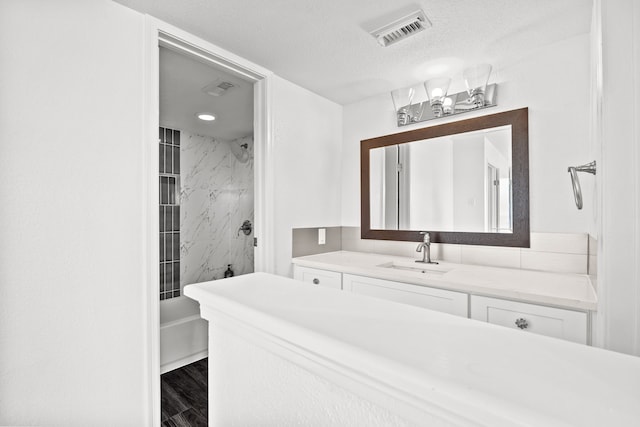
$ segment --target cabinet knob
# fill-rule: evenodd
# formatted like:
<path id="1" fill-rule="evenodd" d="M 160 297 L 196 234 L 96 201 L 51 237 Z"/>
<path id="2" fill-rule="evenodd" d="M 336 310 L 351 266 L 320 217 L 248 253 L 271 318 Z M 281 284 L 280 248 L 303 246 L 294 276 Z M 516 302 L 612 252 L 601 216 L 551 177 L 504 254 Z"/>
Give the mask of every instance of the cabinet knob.
<path id="1" fill-rule="evenodd" d="M 318 285 L 320 282 L 321 281 L 317 278 L 314 278 L 313 280 L 313 284 Z"/>
<path id="2" fill-rule="evenodd" d="M 522 318 L 518 318 L 515 322 L 516 326 L 521 329 L 525 329 L 528 327 L 528 323 L 526 319 Z"/>

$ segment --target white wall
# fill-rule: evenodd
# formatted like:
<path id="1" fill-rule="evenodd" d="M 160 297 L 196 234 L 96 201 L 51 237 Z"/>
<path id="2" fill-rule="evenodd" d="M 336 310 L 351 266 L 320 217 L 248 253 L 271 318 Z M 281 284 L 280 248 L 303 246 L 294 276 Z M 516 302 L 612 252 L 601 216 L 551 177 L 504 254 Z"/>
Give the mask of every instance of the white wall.
<path id="1" fill-rule="evenodd" d="M 148 380 L 145 376 L 144 245 L 143 117 L 144 99 L 143 87 L 144 29 L 143 15 L 107 0 L 42 2 L 14 1 L 0 3 L 0 170 L 2 246 L 0 266 L 0 425 L 145 425 L 149 422 Z M 276 76 L 273 89 L 276 231 L 278 273 L 290 274 L 291 227 L 340 223 L 340 176 L 341 107 Z"/>
<path id="2" fill-rule="evenodd" d="M 446 231 L 485 232 L 485 224 L 486 204 L 485 197 L 486 181 L 485 174 L 486 164 L 484 152 L 484 135 L 473 133 L 474 134 L 451 138 L 453 158 L 453 185 L 454 202 L 452 213 L 454 219 L 453 227 Z"/>
<path id="3" fill-rule="evenodd" d="M 360 226 L 360 197 L 359 158 L 360 140 L 422 127 L 529 106 L 530 202 L 531 230 L 542 232 L 587 232 L 593 210 L 592 195 L 594 182 L 590 175 L 582 179 L 585 207 L 581 212 L 575 208 L 567 166 L 590 162 L 588 149 L 589 91 L 590 86 L 589 63 L 589 35 L 585 34 L 562 41 L 528 53 L 521 58 L 505 61 L 489 81 L 498 81 L 498 107 L 478 113 L 471 113 L 448 119 L 437 120 L 397 129 L 390 94 L 382 94 L 344 107 L 342 202 L 342 226 Z"/>
<path id="4" fill-rule="evenodd" d="M 425 230 L 432 229 L 435 225 L 442 230 L 452 230 L 454 225 L 454 176 L 455 164 L 451 137 L 438 138 L 428 144 L 417 142 L 407 144 L 405 167 L 404 173 L 409 175 L 408 181 L 409 195 L 401 204 L 401 209 L 409 211 L 409 222 L 400 225 L 400 229 L 418 229 Z M 435 158 L 439 160 L 436 162 L 430 161 Z"/>
<path id="5" fill-rule="evenodd" d="M 146 424 L 144 362 L 143 199 L 143 79 L 143 16 L 107 0 L 80 1 L 60 0 L 55 2 L 14 0 L 0 2 L 0 179 L 1 208 L 0 213 L 0 425 L 101 425 L 140 426 Z"/>
<path id="6" fill-rule="evenodd" d="M 640 4 L 633 0 L 623 0 L 615 2 L 596 1 L 596 12 L 601 18 L 602 29 L 600 42 L 602 49 L 602 73 L 595 87 L 600 100 L 601 114 L 596 138 L 600 143 L 602 160 L 598 165 L 598 176 L 600 181 L 601 213 L 599 219 L 598 246 L 598 286 L 599 294 L 597 343 L 613 350 L 640 355 L 640 227 L 640 82 L 638 78 L 640 70 Z"/>
<path id="7" fill-rule="evenodd" d="M 275 77 L 273 90 L 274 150 L 275 225 L 274 236 L 276 244 L 275 264 L 277 274 L 292 277 L 292 228 L 340 225 L 340 183 L 341 165 L 340 161 L 342 122 L 342 107 L 279 77 Z"/>
<path id="8" fill-rule="evenodd" d="M 144 367 L 143 193 L 143 15 L 106 0 L 42 2 L 13 1 L 1 4 L 0 71 L 1 80 L 0 173 L 3 199 L 0 318 L 0 424 L 93 425 L 144 425 L 148 407 Z M 276 229 L 278 273 L 290 275 L 291 227 L 340 223 L 340 175 L 341 107 L 276 76 L 273 89 Z"/>

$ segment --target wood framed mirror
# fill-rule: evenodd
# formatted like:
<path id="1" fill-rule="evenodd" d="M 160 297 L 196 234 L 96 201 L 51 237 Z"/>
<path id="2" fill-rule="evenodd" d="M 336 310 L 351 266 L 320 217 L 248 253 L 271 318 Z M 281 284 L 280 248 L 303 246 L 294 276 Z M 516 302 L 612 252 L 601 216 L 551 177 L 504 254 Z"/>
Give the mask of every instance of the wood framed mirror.
<path id="1" fill-rule="evenodd" d="M 430 232 L 431 242 L 440 243 L 521 247 L 530 247 L 529 211 L 528 108 L 523 108 L 384 136 L 361 141 L 361 238 L 368 239 L 411 241 L 422 241 L 421 231 Z"/>

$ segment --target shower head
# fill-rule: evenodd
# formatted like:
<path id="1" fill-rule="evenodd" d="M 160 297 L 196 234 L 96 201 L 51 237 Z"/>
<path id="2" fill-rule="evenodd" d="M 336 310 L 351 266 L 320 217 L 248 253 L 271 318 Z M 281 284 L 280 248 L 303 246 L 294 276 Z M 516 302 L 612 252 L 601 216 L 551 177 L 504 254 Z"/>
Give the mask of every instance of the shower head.
<path id="1" fill-rule="evenodd" d="M 249 160 L 248 143 L 239 144 L 233 141 L 229 143 L 230 145 L 231 151 L 240 163 L 245 163 Z"/>

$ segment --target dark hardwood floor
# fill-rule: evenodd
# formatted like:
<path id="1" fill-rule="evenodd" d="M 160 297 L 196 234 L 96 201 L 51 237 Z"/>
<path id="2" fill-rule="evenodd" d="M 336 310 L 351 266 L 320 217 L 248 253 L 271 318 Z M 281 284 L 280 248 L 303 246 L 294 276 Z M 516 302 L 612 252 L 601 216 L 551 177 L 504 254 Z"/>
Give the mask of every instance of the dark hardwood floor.
<path id="1" fill-rule="evenodd" d="M 207 426 L 208 418 L 207 380 L 208 376 L 208 357 L 201 360 L 161 375 L 161 418 L 163 427 L 180 427 Z"/>

